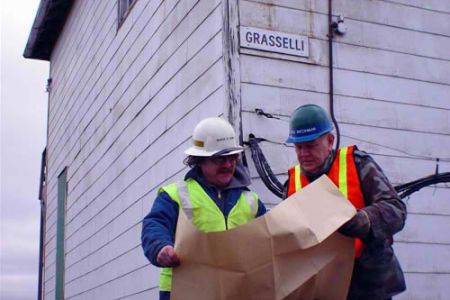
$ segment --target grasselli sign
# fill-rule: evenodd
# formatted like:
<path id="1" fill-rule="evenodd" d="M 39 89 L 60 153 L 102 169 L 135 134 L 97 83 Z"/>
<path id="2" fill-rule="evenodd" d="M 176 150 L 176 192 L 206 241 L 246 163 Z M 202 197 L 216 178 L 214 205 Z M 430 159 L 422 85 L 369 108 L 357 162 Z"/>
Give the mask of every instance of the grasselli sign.
<path id="1" fill-rule="evenodd" d="M 281 32 L 265 30 L 258 28 L 240 26 L 240 47 L 245 48 L 285 54 L 303 57 L 309 57 L 309 44 L 308 37 L 304 36 Z"/>

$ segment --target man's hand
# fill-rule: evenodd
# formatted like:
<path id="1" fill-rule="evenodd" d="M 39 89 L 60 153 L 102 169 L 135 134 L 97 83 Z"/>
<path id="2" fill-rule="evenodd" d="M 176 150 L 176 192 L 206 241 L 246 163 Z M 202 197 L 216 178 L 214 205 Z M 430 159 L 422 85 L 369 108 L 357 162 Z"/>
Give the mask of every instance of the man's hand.
<path id="1" fill-rule="evenodd" d="M 173 247 L 174 246 L 167 245 L 169 246 L 164 246 L 159 252 L 157 256 L 157 263 L 162 266 L 165 267 L 175 267 L 179 265 L 180 261 Z"/>
<path id="2" fill-rule="evenodd" d="M 368 234 L 370 230 L 370 220 L 368 214 L 362 209 L 360 209 L 355 216 L 354 216 L 348 221 L 339 228 L 337 231 L 346 236 L 351 237 L 365 238 Z"/>

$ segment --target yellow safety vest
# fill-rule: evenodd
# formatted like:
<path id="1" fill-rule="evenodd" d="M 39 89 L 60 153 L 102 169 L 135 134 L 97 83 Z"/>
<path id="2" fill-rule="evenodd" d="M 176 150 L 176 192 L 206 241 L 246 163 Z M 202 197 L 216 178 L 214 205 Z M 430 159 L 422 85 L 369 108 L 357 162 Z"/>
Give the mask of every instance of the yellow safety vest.
<path id="1" fill-rule="evenodd" d="M 204 232 L 213 232 L 224 231 L 246 223 L 254 219 L 258 210 L 258 197 L 256 193 L 248 191 L 244 191 L 240 196 L 234 207 L 230 211 L 226 219 L 221 210 L 203 189 L 198 182 L 192 179 L 188 179 L 185 181 L 173 183 L 164 187 L 160 188 L 159 193 L 165 192 L 182 208 L 186 215 L 197 228 Z M 160 275 L 160 290 L 170 292 L 172 283 L 172 268 L 162 268 Z"/>

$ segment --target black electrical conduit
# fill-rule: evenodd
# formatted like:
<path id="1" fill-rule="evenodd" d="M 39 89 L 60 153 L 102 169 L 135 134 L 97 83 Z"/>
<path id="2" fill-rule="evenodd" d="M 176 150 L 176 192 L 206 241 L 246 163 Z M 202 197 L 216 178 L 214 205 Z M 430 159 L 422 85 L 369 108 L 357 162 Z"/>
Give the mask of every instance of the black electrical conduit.
<path id="1" fill-rule="evenodd" d="M 39 193 L 38 198 L 40 201 L 40 206 L 41 210 L 40 215 L 39 243 L 38 273 L 38 279 L 37 300 L 41 300 L 43 297 L 44 281 L 43 272 L 45 264 L 45 248 L 44 244 L 45 238 L 45 233 L 46 211 L 46 206 L 45 187 L 47 183 L 46 176 L 47 160 L 46 151 L 46 147 L 42 153 L 41 160 L 41 168 L 39 189 Z"/>
<path id="2" fill-rule="evenodd" d="M 445 183 L 450 182 L 450 172 L 446 172 L 444 173 L 437 173 L 403 184 L 395 186 L 394 188 L 402 199 L 407 197 L 413 193 L 427 186 L 439 183 Z"/>
<path id="3" fill-rule="evenodd" d="M 253 134 L 249 134 L 249 141 L 243 143 L 250 147 L 251 152 L 251 156 L 254 163 L 256 169 L 263 182 L 270 191 L 280 198 L 283 198 L 284 188 L 272 171 L 263 153 L 258 144 L 260 142 L 266 140 L 261 138 L 256 138 Z"/>
<path id="4" fill-rule="evenodd" d="M 257 138 L 251 133 L 248 141 L 243 143 L 250 147 L 252 159 L 259 175 L 266 186 L 270 191 L 280 198 L 283 198 L 284 194 L 284 186 L 279 181 L 272 171 L 261 149 L 258 144 L 262 141 L 267 141 L 263 138 Z M 402 199 L 407 197 L 413 193 L 427 186 L 439 183 L 446 183 L 450 182 L 450 172 L 440 173 L 436 170 L 435 174 L 428 176 L 403 184 L 398 185 L 394 187 L 397 192 Z"/>
<path id="5" fill-rule="evenodd" d="M 329 104 L 330 114 L 331 118 L 336 130 L 336 145 L 335 149 L 337 150 L 340 145 L 340 130 L 334 114 L 334 101 L 333 68 L 333 62 L 334 64 L 333 55 L 333 40 L 334 34 L 333 30 L 334 28 L 334 24 L 332 18 L 332 0 L 328 0 L 328 33 L 329 67 Z"/>

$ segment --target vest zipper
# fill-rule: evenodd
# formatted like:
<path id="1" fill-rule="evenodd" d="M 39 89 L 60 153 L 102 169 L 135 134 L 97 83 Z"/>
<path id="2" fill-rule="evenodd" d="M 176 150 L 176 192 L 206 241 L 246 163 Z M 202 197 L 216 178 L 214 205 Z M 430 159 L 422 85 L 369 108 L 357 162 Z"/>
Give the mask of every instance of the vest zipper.
<path id="1" fill-rule="evenodd" d="M 222 212 L 224 215 L 225 227 L 227 231 L 228 230 L 227 217 L 228 216 L 225 216 L 226 215 Z M 218 197 L 219 201 L 222 201 L 221 196 L 221 190 L 218 190 Z"/>

